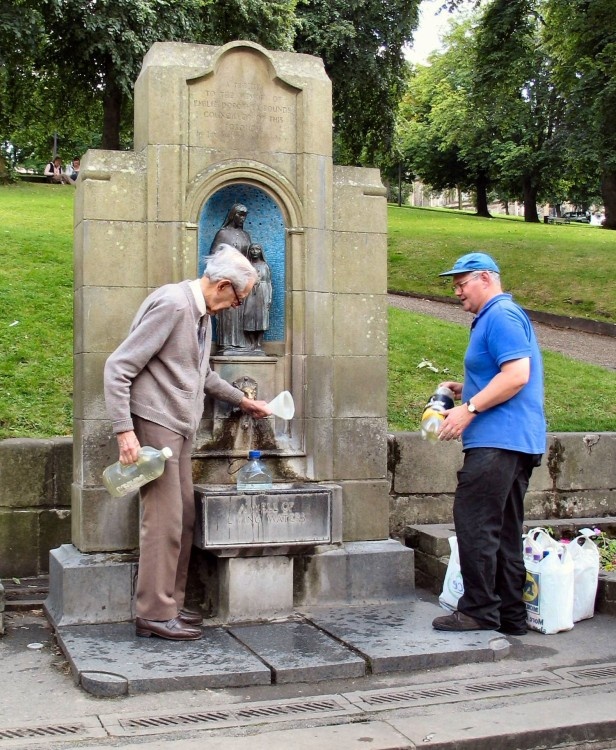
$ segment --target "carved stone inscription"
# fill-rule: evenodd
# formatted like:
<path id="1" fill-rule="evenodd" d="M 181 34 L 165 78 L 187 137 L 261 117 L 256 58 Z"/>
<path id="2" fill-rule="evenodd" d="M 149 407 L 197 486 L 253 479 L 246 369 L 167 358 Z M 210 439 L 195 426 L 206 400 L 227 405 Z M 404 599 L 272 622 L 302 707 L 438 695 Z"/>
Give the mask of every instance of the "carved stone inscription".
<path id="1" fill-rule="evenodd" d="M 198 531 L 194 543 L 202 549 L 254 545 L 282 545 L 305 544 L 309 542 L 322 543 L 331 541 L 331 493 L 325 489 L 306 491 L 272 490 L 265 494 L 243 494 L 224 492 L 197 492 Z"/>
<path id="2" fill-rule="evenodd" d="M 189 105 L 190 146 L 195 147 L 262 150 L 296 152 L 296 91 L 290 86 L 276 79 L 272 80 L 264 56 L 253 50 L 233 50 L 223 58 L 214 73 L 190 82 Z"/>

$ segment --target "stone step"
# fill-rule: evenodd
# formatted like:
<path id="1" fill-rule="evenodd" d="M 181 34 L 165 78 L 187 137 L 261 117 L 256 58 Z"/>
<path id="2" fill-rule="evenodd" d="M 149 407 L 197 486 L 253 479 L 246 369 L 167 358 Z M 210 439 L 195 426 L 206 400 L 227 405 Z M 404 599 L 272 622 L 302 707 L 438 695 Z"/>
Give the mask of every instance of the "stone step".
<path id="1" fill-rule="evenodd" d="M 415 585 L 419 588 L 423 588 L 437 595 L 442 592 L 450 551 L 448 539 L 455 534 L 454 522 L 446 524 L 432 524 L 414 525 L 406 527 L 403 540 L 406 546 L 414 549 Z M 616 516 L 590 517 L 567 519 L 526 519 L 525 529 L 540 527 L 550 529 L 556 538 L 574 539 L 582 528 L 600 528 L 609 538 L 616 538 Z M 595 611 L 616 616 L 616 571 L 606 572 L 600 571 Z"/>
<path id="2" fill-rule="evenodd" d="M 2 579 L 1 584 L 4 590 L 5 611 L 24 611 L 32 609 L 41 608 L 49 592 L 49 577 L 45 575 L 46 576 Z"/>

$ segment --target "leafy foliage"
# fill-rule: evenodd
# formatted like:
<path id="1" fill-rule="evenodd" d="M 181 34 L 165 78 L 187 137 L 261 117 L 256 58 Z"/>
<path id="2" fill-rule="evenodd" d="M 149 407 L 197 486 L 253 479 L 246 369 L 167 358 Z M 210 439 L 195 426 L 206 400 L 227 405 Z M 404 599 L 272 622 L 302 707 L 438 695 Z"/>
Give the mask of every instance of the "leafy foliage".
<path id="1" fill-rule="evenodd" d="M 614 126 L 616 115 L 616 20 L 613 4 L 608 0 L 547 0 L 547 44 L 553 57 L 555 77 L 567 97 L 568 152 L 570 156 L 584 154 L 601 175 L 602 193 L 606 211 L 606 223 L 609 228 L 616 229 L 616 133 Z"/>
<path id="2" fill-rule="evenodd" d="M 322 57 L 333 86 L 334 125 L 337 138 L 337 162 L 348 164 L 381 163 L 392 151 L 396 108 L 401 95 L 406 65 L 403 54 L 403 47 L 412 37 L 412 32 L 417 25 L 419 0 L 388 0 L 387 4 L 380 0 L 298 0 L 298 23 L 295 50 Z"/>
<path id="3" fill-rule="evenodd" d="M 50 150 L 49 134 L 57 132 L 67 155 L 77 149 L 78 138 L 71 138 L 74 131 L 81 130 L 89 146 L 115 149 L 130 147 L 132 127 L 132 89 L 149 46 L 158 41 L 178 41 L 219 45 L 238 38 L 255 41 L 270 49 L 294 50 L 322 56 L 333 82 L 336 141 L 340 158 L 345 163 L 377 163 L 387 158 L 392 146 L 394 117 L 405 67 L 403 49 L 417 23 L 418 0 L 330 0 L 226 0 L 222 3 L 211 0 L 15 0 L 21 13 L 0 9 L 0 41 L 8 41 L 13 33 L 24 39 L 25 54 L 12 55 L 0 77 L 0 98 L 6 105 L 0 113 L 0 138 L 34 157 Z M 38 122 L 38 131 L 30 126 Z"/>

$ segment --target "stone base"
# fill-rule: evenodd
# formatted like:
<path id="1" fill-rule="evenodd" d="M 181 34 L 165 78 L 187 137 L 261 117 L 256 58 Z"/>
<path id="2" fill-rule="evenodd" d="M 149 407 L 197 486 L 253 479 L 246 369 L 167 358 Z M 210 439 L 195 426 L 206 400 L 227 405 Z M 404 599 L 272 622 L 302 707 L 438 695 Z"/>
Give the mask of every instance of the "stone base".
<path id="1" fill-rule="evenodd" d="M 225 623 L 266 620 L 290 616 L 293 611 L 293 559 L 285 556 L 269 556 L 265 557 L 235 558 L 218 558 L 219 609 L 217 617 Z"/>
<path id="2" fill-rule="evenodd" d="M 136 555 L 113 553 L 81 553 L 74 545 L 66 544 L 50 551 L 49 595 L 44 604 L 47 616 L 55 627 L 66 625 L 111 623 L 131 620 L 134 616 L 132 604 L 137 567 Z"/>
<path id="3" fill-rule="evenodd" d="M 347 543 L 339 547 L 320 547 L 307 554 L 268 554 L 258 557 L 217 557 L 207 578 L 207 586 L 216 591 L 215 608 L 211 613 L 220 622 L 239 622 L 274 619 L 290 615 L 294 608 L 317 605 L 346 605 L 413 600 L 415 596 L 413 551 L 394 540 Z M 53 626 L 125 622 L 134 619 L 133 598 L 138 559 L 135 555 L 112 553 L 83 554 L 72 545 L 63 545 L 50 552 L 49 596 L 45 602 L 45 610 Z M 201 606 L 207 613 L 211 608 L 204 606 L 208 593 L 201 591 L 201 601 L 191 601 L 191 605 Z"/>
<path id="4" fill-rule="evenodd" d="M 389 539 L 380 541 L 350 542 L 337 549 L 317 550 L 313 555 L 306 555 L 296 559 L 294 574 L 294 602 L 296 606 L 306 606 L 332 604 L 353 604 L 414 599 L 415 595 L 413 551 L 396 540 Z"/>

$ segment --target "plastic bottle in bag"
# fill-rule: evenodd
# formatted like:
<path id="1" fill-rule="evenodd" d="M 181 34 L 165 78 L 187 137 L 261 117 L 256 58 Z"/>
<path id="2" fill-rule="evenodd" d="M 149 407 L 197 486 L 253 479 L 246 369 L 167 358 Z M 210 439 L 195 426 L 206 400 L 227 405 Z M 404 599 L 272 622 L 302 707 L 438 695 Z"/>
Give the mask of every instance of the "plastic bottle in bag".
<path id="1" fill-rule="evenodd" d="M 271 489 L 273 485 L 271 474 L 261 459 L 261 451 L 255 450 L 250 450 L 248 456 L 248 463 L 243 466 L 239 471 L 237 477 L 237 488 L 238 492 L 262 492 Z"/>
<path id="2" fill-rule="evenodd" d="M 441 425 L 444 420 L 444 412 L 454 407 L 454 394 L 452 390 L 444 386 L 439 386 L 430 398 L 423 412 L 421 422 L 421 435 L 423 439 L 434 441 L 438 440 L 438 433 Z"/>
<path id="3" fill-rule="evenodd" d="M 160 450 L 147 446 L 140 447 L 138 460 L 134 464 L 122 465 L 119 461 L 107 467 L 103 473 L 103 483 L 108 492 L 115 497 L 122 497 L 160 476 L 163 472 L 165 467 L 165 461 L 172 456 L 171 448 L 165 447 Z"/>

